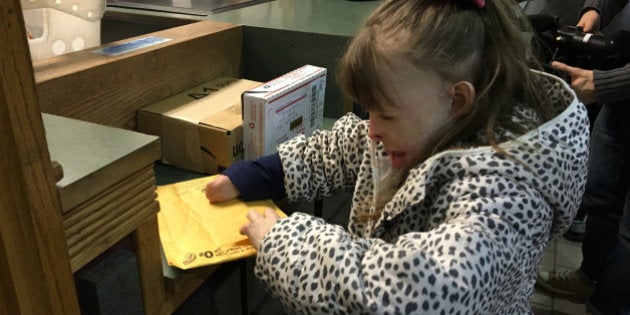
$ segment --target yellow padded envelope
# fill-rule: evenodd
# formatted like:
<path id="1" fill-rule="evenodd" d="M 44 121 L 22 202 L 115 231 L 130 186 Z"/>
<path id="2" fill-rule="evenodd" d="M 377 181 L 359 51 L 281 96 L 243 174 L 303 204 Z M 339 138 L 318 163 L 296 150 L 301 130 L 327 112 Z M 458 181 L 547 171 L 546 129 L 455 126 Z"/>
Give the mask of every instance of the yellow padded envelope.
<path id="1" fill-rule="evenodd" d="M 206 199 L 204 190 L 207 183 L 214 179 L 216 175 L 156 187 L 160 209 L 158 215 L 159 233 L 164 253 L 169 265 L 184 269 L 188 269 L 230 261 L 255 255 L 256 251 L 246 236 L 239 233 L 240 228 L 248 221 L 246 214 L 250 209 L 254 209 L 262 213 L 268 207 L 273 208 L 282 218 L 287 216 L 270 200 L 251 202 L 245 202 L 239 199 L 221 203 L 211 203 Z"/>

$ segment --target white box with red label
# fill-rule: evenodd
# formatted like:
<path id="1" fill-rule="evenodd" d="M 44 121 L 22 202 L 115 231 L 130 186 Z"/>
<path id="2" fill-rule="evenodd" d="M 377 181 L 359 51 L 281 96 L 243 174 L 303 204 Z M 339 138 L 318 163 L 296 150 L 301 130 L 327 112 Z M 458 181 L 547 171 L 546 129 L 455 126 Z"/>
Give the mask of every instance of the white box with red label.
<path id="1" fill-rule="evenodd" d="M 322 128 L 326 78 L 327 69 L 310 65 L 299 68 L 257 87 L 244 92 L 242 96 L 243 128 L 244 160 L 252 160 L 276 152 L 279 144 L 288 140 L 299 134 L 309 135 L 315 130 Z"/>

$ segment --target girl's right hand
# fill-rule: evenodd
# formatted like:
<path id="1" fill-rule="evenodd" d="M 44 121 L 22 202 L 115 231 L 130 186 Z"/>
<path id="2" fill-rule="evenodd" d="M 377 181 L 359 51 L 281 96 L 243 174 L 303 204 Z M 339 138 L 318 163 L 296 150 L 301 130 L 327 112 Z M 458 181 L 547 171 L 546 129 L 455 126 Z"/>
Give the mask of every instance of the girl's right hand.
<path id="1" fill-rule="evenodd" d="M 236 198 L 240 196 L 240 192 L 237 188 L 227 176 L 223 175 L 218 175 L 213 181 L 206 183 L 205 194 L 207 198 L 210 202 L 219 202 L 228 201 Z"/>
<path id="2" fill-rule="evenodd" d="M 590 10 L 585 12 L 582 16 L 576 26 L 582 27 L 583 31 L 587 33 L 594 33 L 599 31 L 601 26 L 601 18 L 599 13 L 595 10 Z"/>

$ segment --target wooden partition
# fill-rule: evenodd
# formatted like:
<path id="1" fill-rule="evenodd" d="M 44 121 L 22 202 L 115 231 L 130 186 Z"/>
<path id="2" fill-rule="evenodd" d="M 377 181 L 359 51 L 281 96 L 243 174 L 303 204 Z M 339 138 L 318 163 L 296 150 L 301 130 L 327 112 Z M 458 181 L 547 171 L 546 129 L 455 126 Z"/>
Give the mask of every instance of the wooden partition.
<path id="1" fill-rule="evenodd" d="M 242 29 L 239 25 L 203 21 L 147 35 L 169 38 L 167 42 L 117 56 L 95 54 L 93 49 L 69 54 L 31 64 L 19 0 L 7 0 L 0 8 L 0 145 L 2 152 L 0 163 L 0 301 L 0 314 L 80 314 L 62 221 L 62 210 L 42 119 L 41 112 L 127 129 L 134 129 L 136 109 L 219 76 L 239 77 L 241 73 Z M 154 214 L 139 224 L 132 234 L 135 244 L 145 309 L 146 314 L 171 314 L 217 267 L 199 269 L 185 274 L 176 282 L 167 282 L 162 273 L 157 218 Z M 107 45 L 126 44 L 131 39 Z"/>
<path id="2" fill-rule="evenodd" d="M 60 205 L 55 186 L 55 178 L 47 145 L 38 100 L 22 14 L 19 0 L 6 0 L 0 7 L 0 145 L 2 152 L 0 162 L 0 274 L 0 314 L 79 314 L 79 309 L 62 226 Z"/>
<path id="3" fill-rule="evenodd" d="M 241 77 L 243 31 L 241 26 L 235 24 L 207 21 L 193 23 L 106 44 L 106 45 L 35 62 L 34 66 L 37 91 L 40 96 L 40 107 L 42 112 L 127 129 L 135 129 L 135 115 L 137 109 L 218 77 Z M 93 52 L 97 49 L 124 45 L 150 36 L 168 40 L 161 43 L 118 55 L 105 55 Z"/>

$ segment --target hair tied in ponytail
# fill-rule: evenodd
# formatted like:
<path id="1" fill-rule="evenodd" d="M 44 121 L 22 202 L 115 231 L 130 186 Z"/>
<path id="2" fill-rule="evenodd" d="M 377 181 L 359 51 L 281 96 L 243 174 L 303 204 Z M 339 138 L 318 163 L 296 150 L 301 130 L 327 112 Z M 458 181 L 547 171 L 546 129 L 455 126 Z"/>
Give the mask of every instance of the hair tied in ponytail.
<path id="1" fill-rule="evenodd" d="M 485 7 L 485 0 L 471 0 L 471 1 L 477 8 L 481 9 Z"/>

